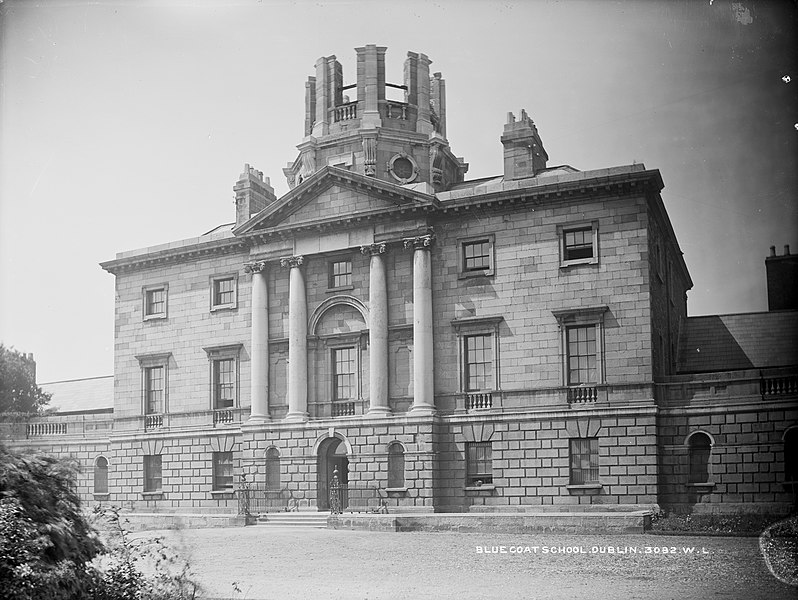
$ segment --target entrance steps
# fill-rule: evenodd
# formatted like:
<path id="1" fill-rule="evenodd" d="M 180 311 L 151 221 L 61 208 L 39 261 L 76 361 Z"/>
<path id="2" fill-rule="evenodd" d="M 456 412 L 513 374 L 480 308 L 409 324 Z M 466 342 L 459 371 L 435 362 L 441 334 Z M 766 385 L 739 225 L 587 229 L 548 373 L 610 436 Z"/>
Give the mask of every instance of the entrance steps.
<path id="1" fill-rule="evenodd" d="M 281 512 L 263 513 L 258 516 L 256 524 L 260 526 L 283 527 L 327 528 L 330 511 L 326 512 Z"/>

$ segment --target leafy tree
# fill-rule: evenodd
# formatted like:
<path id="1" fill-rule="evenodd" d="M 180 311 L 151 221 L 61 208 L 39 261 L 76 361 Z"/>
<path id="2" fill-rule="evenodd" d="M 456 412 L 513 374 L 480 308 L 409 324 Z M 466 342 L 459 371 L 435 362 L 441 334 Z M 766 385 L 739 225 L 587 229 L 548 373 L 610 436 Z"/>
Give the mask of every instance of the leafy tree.
<path id="1" fill-rule="evenodd" d="M 0 413 L 12 412 L 17 413 L 39 413 L 50 400 L 50 395 L 37 386 L 35 380 L 35 364 L 32 358 L 13 349 L 0 344 Z"/>

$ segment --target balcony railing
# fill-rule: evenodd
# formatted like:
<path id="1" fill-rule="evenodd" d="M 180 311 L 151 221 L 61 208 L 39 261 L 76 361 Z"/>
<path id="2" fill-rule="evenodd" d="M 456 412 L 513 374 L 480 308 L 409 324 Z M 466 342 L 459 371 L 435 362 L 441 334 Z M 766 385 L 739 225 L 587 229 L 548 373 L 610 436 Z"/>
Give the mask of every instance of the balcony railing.
<path id="1" fill-rule="evenodd" d="M 66 435 L 68 431 L 67 424 L 66 422 L 41 422 L 37 423 L 28 423 L 26 427 L 26 435 L 28 438 L 35 437 L 43 437 L 57 435 Z"/>
<path id="2" fill-rule="evenodd" d="M 145 415 L 144 424 L 145 430 L 155 429 L 162 428 L 164 424 L 163 414 L 153 414 L 151 415 Z"/>
<path id="3" fill-rule="evenodd" d="M 385 116 L 390 119 L 407 120 L 408 104 L 403 102 L 393 101 L 386 101 L 386 112 Z"/>
<path id="4" fill-rule="evenodd" d="M 227 408 L 229 409 L 218 409 L 214 410 L 213 417 L 213 421 L 214 425 L 221 424 L 230 424 L 236 422 L 236 410 Z"/>
<path id="5" fill-rule="evenodd" d="M 762 377 L 760 381 L 760 390 L 763 397 L 781 396 L 798 394 L 798 376 L 784 376 L 780 377 Z"/>
<path id="6" fill-rule="evenodd" d="M 338 122 L 356 119 L 357 117 L 357 102 L 351 102 L 333 108 L 334 122 Z"/>
<path id="7" fill-rule="evenodd" d="M 493 393 L 489 391 L 477 391 L 473 392 L 466 393 L 466 409 L 470 411 L 473 410 L 484 410 L 493 408 Z"/>
<path id="8" fill-rule="evenodd" d="M 589 403 L 596 402 L 598 398 L 598 390 L 597 386 L 579 386 L 577 387 L 571 387 L 567 388 L 567 400 L 569 404 L 578 403 Z"/>
<path id="9" fill-rule="evenodd" d="M 353 416 L 356 414 L 355 405 L 355 401 L 333 401 L 331 409 L 331 417 Z"/>

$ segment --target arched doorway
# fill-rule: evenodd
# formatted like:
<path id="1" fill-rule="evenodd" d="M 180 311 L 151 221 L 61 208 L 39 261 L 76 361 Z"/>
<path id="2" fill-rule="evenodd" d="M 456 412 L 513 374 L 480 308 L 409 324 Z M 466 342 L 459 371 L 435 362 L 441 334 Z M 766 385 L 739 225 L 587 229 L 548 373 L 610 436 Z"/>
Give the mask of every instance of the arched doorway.
<path id="1" fill-rule="evenodd" d="M 337 436 L 323 440 L 318 448 L 317 467 L 317 506 L 320 511 L 326 511 L 330 509 L 329 500 L 329 489 L 333 478 L 333 474 L 336 469 L 340 485 L 346 485 L 348 481 L 348 460 L 346 443 Z M 342 493 L 342 506 L 346 507 L 346 495 Z"/>

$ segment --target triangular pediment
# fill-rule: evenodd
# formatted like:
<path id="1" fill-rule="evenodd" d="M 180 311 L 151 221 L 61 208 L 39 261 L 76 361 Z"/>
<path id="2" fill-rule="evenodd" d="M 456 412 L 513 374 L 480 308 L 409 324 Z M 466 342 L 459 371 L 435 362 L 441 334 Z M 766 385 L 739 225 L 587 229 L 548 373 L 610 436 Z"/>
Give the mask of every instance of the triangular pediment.
<path id="1" fill-rule="evenodd" d="M 321 224 L 331 224 L 345 221 L 382 218 L 393 213 L 405 213 L 409 210 L 423 209 L 438 204 L 434 196 L 333 167 L 325 167 L 233 231 L 237 235 L 272 229 L 287 230 Z"/>

